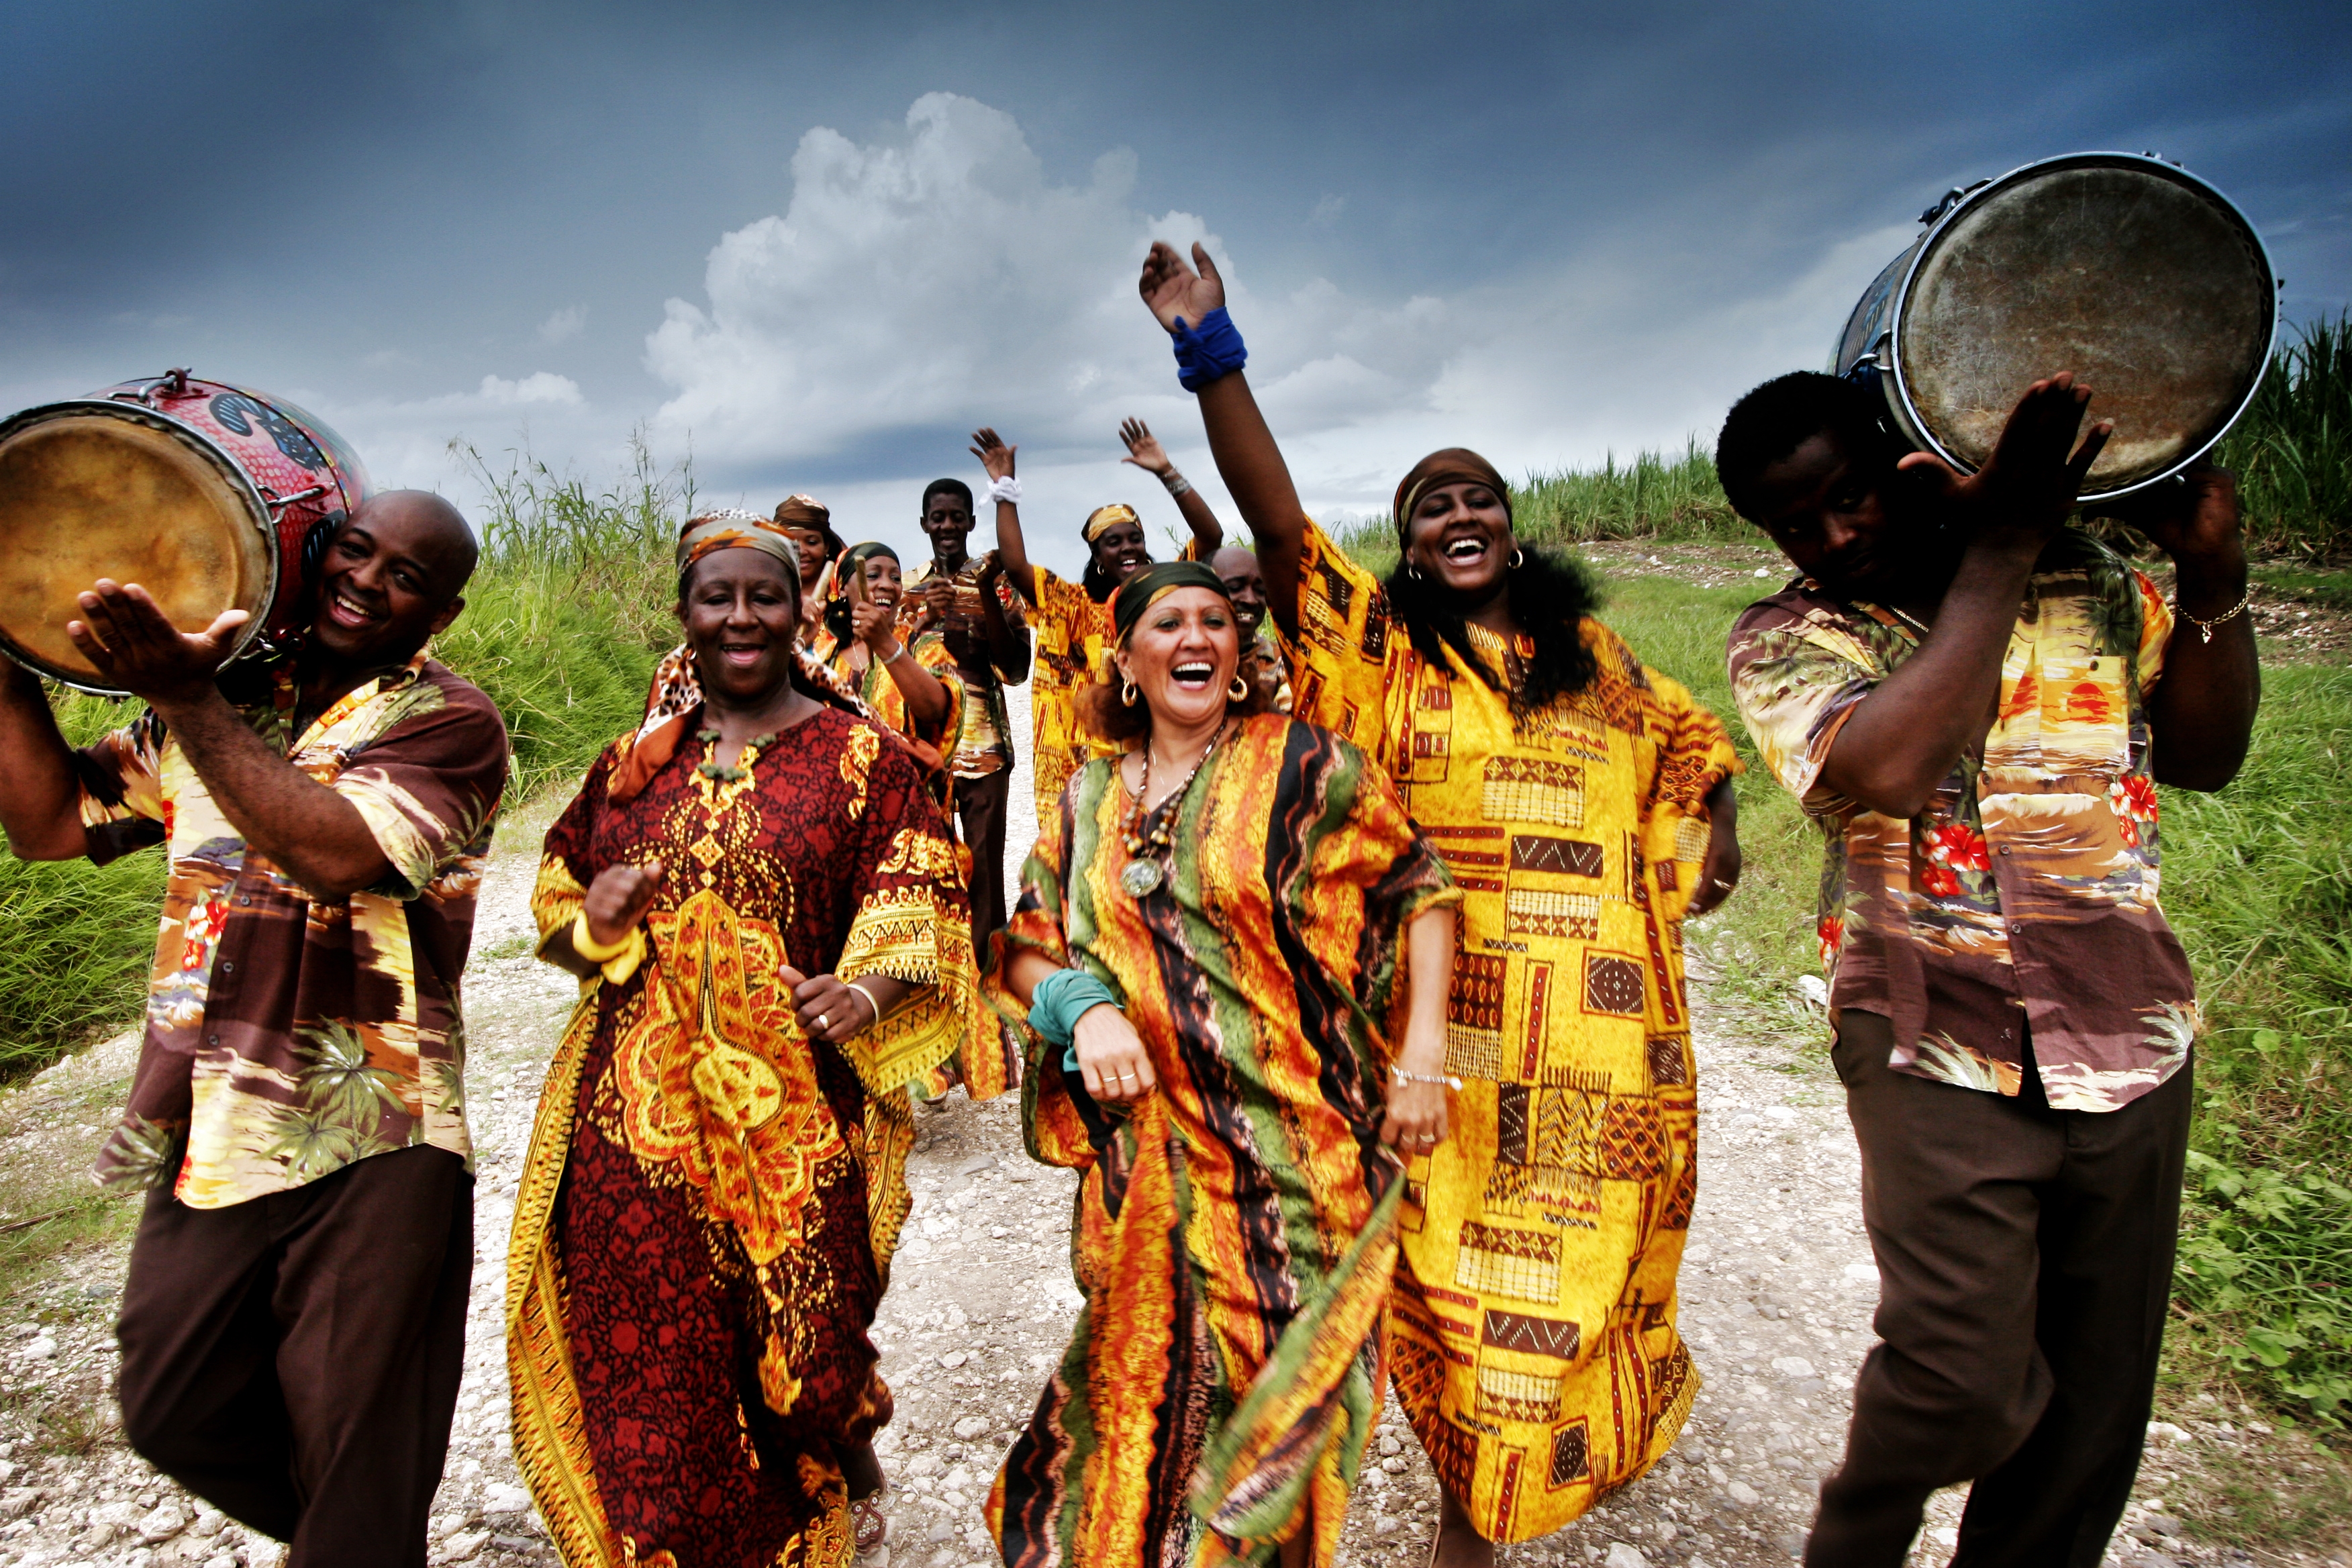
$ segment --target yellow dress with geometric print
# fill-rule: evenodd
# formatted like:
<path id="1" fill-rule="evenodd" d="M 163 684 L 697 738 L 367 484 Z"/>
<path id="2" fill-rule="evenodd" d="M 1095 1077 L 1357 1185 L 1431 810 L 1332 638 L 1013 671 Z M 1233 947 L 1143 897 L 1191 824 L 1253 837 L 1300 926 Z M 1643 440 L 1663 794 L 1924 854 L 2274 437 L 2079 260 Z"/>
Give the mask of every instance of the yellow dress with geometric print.
<path id="1" fill-rule="evenodd" d="M 1401 1401 L 1442 1480 L 1489 1540 L 1521 1541 L 1559 1529 L 1656 1461 L 1685 1419 L 1699 1382 L 1676 1329 L 1675 1278 L 1696 1194 L 1696 1089 L 1678 926 L 1706 847 L 1705 795 L 1739 765 L 1720 724 L 1677 683 L 1643 668 L 1621 638 L 1591 618 L 1582 628 L 1600 671 L 1583 690 L 1527 713 L 1448 654 L 1441 666 L 1417 654 L 1380 584 L 1309 523 L 1292 660 L 1297 717 L 1337 730 L 1388 768 L 1465 895 L 1446 1028 L 1448 1072 L 1461 1078 L 1448 1142 L 1410 1164 L 1391 1319 L 1391 1369 Z M 1472 628 L 1483 658 L 1509 672 L 1527 653 Z"/>

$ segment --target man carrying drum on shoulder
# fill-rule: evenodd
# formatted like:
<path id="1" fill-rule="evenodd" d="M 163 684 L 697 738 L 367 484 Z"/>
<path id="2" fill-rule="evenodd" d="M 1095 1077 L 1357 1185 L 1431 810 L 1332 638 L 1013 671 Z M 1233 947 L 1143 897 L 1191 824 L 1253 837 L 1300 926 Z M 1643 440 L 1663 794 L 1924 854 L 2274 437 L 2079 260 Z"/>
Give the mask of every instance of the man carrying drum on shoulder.
<path id="1" fill-rule="evenodd" d="M 1832 977 L 1833 1057 L 1862 1153 L 1864 1215 L 1882 1280 L 1877 1346 L 1863 1364 L 1844 1462 L 1825 1485 L 1805 1561 L 1850 1568 L 1902 1563 L 1932 1490 L 1972 1480 L 1956 1562 L 2093 1568 L 2126 1504 L 2140 1457 L 2171 1283 L 2198 1016 L 2191 973 L 2158 903 L 2157 782 L 2208 792 L 2227 784 L 2246 755 L 2260 686 L 2232 479 L 2209 466 L 2134 498 L 2127 519 L 2175 562 L 2176 600 L 2066 518 L 2110 427 L 2099 424 L 2074 447 L 2090 392 L 2062 374 L 2027 391 L 1985 468 L 1969 479 L 1885 434 L 1874 396 L 1836 377 L 1801 373 L 1757 387 L 1729 412 L 1716 458 L 1728 500 L 1776 542 L 1802 575 L 1743 613 L 1729 638 L 1734 696 L 1767 764 L 1826 830 L 1821 946 Z"/>
<path id="2" fill-rule="evenodd" d="M 919 612 L 941 632 L 962 677 L 964 708 L 960 736 L 948 767 L 954 783 L 954 808 L 963 842 L 973 856 L 970 879 L 972 942 L 979 953 L 1007 918 L 1003 867 L 1006 845 L 1006 812 L 1015 756 L 1004 687 L 1027 681 L 1031 662 L 1026 624 L 996 551 L 974 559 L 967 548 L 974 520 L 972 491 L 960 479 L 933 480 L 925 492 L 918 524 L 933 544 L 933 556 L 912 579 L 901 609 L 903 621 Z"/>
<path id="3" fill-rule="evenodd" d="M 420 1563 L 459 1384 L 473 1246 L 473 1179 L 464 1109 L 459 977 L 468 951 L 478 885 L 508 773 L 508 735 L 490 699 L 423 651 L 458 616 L 478 549 L 465 520 L 436 495 L 404 490 L 370 498 L 330 541 L 318 573 L 316 615 L 297 659 L 215 677 L 246 613 L 227 611 L 199 635 L 179 633 L 141 585 L 98 582 L 67 634 L 105 680 L 148 703 L 132 724 L 77 752 L 63 741 L 36 676 L 0 665 L 0 823 L 20 859 L 110 858 L 166 842 L 170 869 L 141 1060 L 125 1116 L 100 1152 L 101 1183 L 148 1189 L 124 1287 L 120 1388 L 127 1438 L 150 1463 L 236 1520 L 291 1544 L 291 1568 Z"/>

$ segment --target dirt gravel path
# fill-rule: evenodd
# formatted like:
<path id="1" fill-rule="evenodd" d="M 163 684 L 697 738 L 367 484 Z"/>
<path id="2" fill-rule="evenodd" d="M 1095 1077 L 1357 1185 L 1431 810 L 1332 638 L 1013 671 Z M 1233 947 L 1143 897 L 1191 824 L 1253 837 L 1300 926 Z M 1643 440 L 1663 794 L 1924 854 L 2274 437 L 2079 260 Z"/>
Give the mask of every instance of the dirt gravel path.
<path id="1" fill-rule="evenodd" d="M 1702 1179 L 1684 1277 L 1683 1321 L 1706 1384 L 1685 1434 L 1659 1469 L 1558 1535 L 1501 1551 L 1503 1564 L 1675 1564 L 1692 1568 L 1786 1564 L 1801 1544 L 1818 1480 L 1837 1460 L 1853 1374 L 1870 1343 L 1876 1280 L 1858 1219 L 1854 1150 L 1827 1068 L 1717 1012 L 1702 980 L 1696 990 Z M 998 1459 L 1060 1354 L 1078 1302 L 1066 1263 L 1072 1174 L 1031 1164 L 1021 1149 L 1016 1095 L 982 1106 L 958 1098 L 919 1114 L 912 1215 L 875 1333 L 899 1413 L 878 1444 L 889 1479 L 890 1538 L 864 1568 L 963 1568 L 994 1562 L 978 1512 Z M 121 1244 L 74 1253 L 13 1303 L 0 1336 L 0 1568 L 88 1563 L 92 1568 L 270 1568 L 279 1552 L 187 1499 L 146 1468 L 105 1426 L 112 1378 L 111 1319 L 123 1261 Z M 468 979 L 470 1112 L 478 1146 L 478 1244 L 467 1369 L 447 1472 L 435 1510 L 433 1563 L 518 1565 L 555 1560 L 520 1489 L 509 1449 L 502 1336 L 505 1247 L 516 1179 L 547 1060 L 575 992 L 570 978 L 531 959 L 528 896 L 536 859 L 537 824 L 515 822 L 490 867 Z M 0 1131 L 16 1158 L 85 1160 L 131 1065 L 127 1037 L 0 1097 Z M 1349 1515 L 1343 1563 L 1412 1564 L 1426 1561 L 1435 1512 L 1434 1482 L 1391 1401 L 1376 1438 L 1378 1458 Z M 2193 1433 L 2162 1429 L 2110 1562 L 2218 1565 L 2242 1557 L 2179 1545 L 2162 1498 L 2175 1446 L 2231 1442 L 2227 1421 Z M 1914 1561 L 1940 1563 L 1948 1553 L 1958 1499 L 1939 1497 Z M 1025 765 L 1013 789 L 1014 863 L 1034 835 Z M 1027 733 L 1024 691 L 1015 730 Z"/>

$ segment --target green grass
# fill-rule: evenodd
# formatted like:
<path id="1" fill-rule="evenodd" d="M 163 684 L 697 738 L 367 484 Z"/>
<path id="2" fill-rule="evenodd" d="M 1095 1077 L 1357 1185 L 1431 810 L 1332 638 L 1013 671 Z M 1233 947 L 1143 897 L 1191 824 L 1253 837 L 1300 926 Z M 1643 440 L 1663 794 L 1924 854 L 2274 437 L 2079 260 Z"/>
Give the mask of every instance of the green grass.
<path id="1" fill-rule="evenodd" d="M 2352 558 L 2352 317 L 2305 323 L 2283 344 L 2245 416 L 2221 445 L 2217 457 L 2223 466 L 2237 471 L 2250 536 L 2263 548 L 2317 559 Z"/>

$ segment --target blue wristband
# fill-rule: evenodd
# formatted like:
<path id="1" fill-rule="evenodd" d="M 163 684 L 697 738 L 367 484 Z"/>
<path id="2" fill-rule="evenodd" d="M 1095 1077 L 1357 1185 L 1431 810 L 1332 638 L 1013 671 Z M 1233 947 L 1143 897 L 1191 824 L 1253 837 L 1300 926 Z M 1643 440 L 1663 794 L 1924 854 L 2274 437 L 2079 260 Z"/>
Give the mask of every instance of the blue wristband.
<path id="1" fill-rule="evenodd" d="M 1034 987 L 1028 1015 L 1029 1026 L 1049 1043 L 1065 1047 L 1063 1068 L 1066 1071 L 1078 1071 L 1074 1045 L 1075 1022 L 1097 1005 L 1118 1005 L 1108 987 L 1094 975 L 1082 969 L 1062 969 L 1050 973 Z"/>
<path id="2" fill-rule="evenodd" d="M 1247 353 L 1244 341 L 1223 307 L 1207 313 L 1195 328 L 1177 317 L 1172 336 L 1174 353 L 1180 367 L 1179 381 L 1186 391 L 1197 392 L 1205 384 L 1245 367 Z"/>

